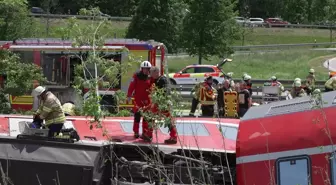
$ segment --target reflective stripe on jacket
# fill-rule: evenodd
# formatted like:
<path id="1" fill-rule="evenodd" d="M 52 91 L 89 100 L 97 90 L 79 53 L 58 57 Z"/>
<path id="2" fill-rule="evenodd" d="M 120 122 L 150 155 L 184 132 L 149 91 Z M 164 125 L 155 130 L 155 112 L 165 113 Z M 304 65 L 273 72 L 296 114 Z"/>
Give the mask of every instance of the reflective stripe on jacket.
<path id="1" fill-rule="evenodd" d="M 335 90 L 336 88 L 336 77 L 334 77 L 330 78 L 327 82 L 326 80 L 325 86 L 326 88 Z"/>
<path id="2" fill-rule="evenodd" d="M 46 95 L 46 99 L 43 101 L 42 101 L 40 106 L 38 110 L 37 109 L 37 113 L 41 119 L 44 119 L 47 126 L 54 123 L 58 124 L 59 123 L 64 123 L 66 119 L 60 102 L 56 96 L 50 92 L 47 92 Z"/>

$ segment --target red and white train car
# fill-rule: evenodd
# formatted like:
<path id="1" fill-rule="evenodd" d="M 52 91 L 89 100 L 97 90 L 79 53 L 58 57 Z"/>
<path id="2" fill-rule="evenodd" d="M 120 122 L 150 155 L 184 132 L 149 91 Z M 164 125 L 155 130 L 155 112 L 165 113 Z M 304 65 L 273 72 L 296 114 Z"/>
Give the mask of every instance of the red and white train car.
<path id="1" fill-rule="evenodd" d="M 158 143 L 163 148 L 184 149 L 193 150 L 225 152 L 231 154 L 235 153 L 239 119 L 220 119 L 220 120 L 212 118 L 177 118 L 176 123 L 180 141 L 174 145 L 165 145 L 163 141 L 169 137 L 168 128 L 163 127 L 158 129 L 157 136 L 154 133 L 153 143 Z M 133 117 L 123 117 L 117 118 L 113 117 L 107 118 L 102 121 L 102 128 L 94 128 L 90 130 L 89 120 L 84 117 L 68 117 L 64 127 L 76 129 L 81 139 L 80 141 L 74 144 L 89 143 L 97 143 L 106 142 L 110 138 L 117 140 L 121 140 L 123 144 L 137 144 L 135 145 L 148 144 L 139 139 L 134 139 L 133 132 Z M 23 121 L 32 122 L 32 116 L 6 115 L 0 115 L 0 136 L 15 137 L 20 133 L 19 122 Z M 140 132 L 142 132 L 141 126 L 140 122 Z"/>
<path id="2" fill-rule="evenodd" d="M 242 119 L 240 123 L 237 141 L 236 159 L 237 181 L 237 185 L 325 185 L 336 185 L 336 159 L 333 155 L 336 150 L 336 146 L 334 142 L 336 138 L 336 92 L 322 93 L 322 101 L 318 101 L 310 97 L 305 97 L 284 101 L 271 103 L 269 104 L 251 108 Z"/>

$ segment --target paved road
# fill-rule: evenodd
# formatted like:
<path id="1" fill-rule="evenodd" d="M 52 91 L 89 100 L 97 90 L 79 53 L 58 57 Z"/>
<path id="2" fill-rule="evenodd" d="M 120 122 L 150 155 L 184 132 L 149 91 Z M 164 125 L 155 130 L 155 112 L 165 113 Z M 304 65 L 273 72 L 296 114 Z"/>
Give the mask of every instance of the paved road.
<path id="1" fill-rule="evenodd" d="M 330 58 L 332 59 L 328 59 L 328 60 L 324 62 L 323 66 L 328 69 L 332 71 L 336 71 L 336 58 Z"/>

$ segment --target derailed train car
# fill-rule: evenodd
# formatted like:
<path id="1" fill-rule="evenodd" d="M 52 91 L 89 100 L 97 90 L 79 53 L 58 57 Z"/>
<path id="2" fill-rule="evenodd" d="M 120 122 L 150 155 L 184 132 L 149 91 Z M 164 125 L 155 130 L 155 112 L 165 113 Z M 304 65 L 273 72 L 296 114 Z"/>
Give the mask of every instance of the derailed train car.
<path id="1" fill-rule="evenodd" d="M 89 129 L 88 120 L 83 117 L 68 117 L 65 128 L 73 128 L 77 130 L 81 140 L 75 143 L 59 143 L 35 140 L 21 140 L 15 138 L 20 133 L 19 122 L 32 120 L 28 116 L 2 115 L 0 119 L 0 160 L 3 171 L 15 185 L 26 184 L 94 185 L 129 184 L 143 183 L 160 184 L 182 184 L 224 184 L 235 180 L 235 155 L 236 141 L 239 120 L 229 119 L 223 119 L 219 120 L 210 118 L 199 119 L 191 118 L 186 119 L 182 118 L 177 120 L 177 128 L 180 140 L 177 145 L 165 145 L 163 141 L 169 136 L 167 128 L 159 128 L 152 144 L 145 143 L 140 140 L 134 140 L 132 133 L 132 118 L 117 118 L 105 119 L 102 123 L 103 129 Z M 109 141 L 105 134 L 114 139 Z"/>
<path id="2" fill-rule="evenodd" d="M 324 93 L 319 97 L 306 97 L 298 98 L 286 101 L 276 102 L 252 108 L 245 114 L 240 123 L 237 141 L 237 157 L 236 161 L 237 167 L 237 184 L 240 185 L 299 185 L 332 185 L 336 184 L 336 160 L 335 155 L 336 147 L 334 143 L 336 136 L 336 126 L 335 122 L 336 116 L 336 91 Z"/>

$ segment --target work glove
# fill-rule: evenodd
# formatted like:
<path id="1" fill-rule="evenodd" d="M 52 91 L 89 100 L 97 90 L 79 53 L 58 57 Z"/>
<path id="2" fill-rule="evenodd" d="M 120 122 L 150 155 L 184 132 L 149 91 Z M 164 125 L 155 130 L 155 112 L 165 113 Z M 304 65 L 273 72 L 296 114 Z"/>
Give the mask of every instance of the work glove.
<path id="1" fill-rule="evenodd" d="M 131 103 L 131 97 L 127 97 L 127 103 Z"/>

